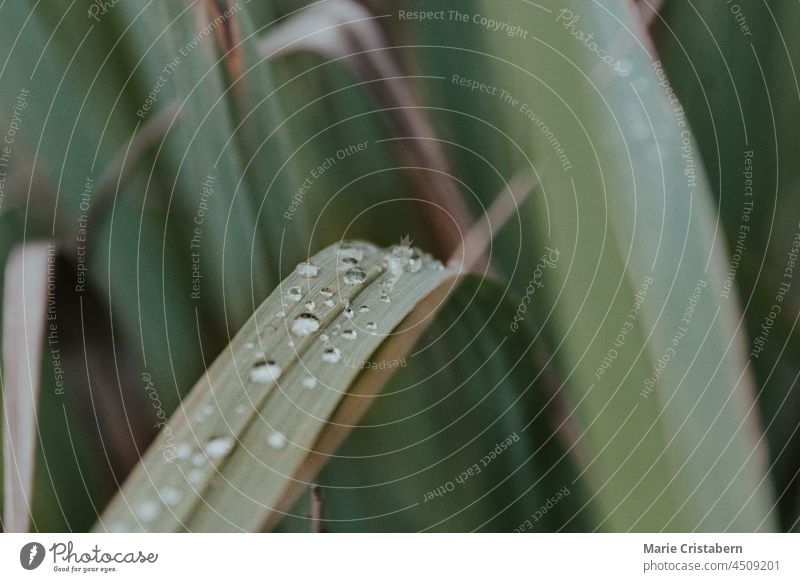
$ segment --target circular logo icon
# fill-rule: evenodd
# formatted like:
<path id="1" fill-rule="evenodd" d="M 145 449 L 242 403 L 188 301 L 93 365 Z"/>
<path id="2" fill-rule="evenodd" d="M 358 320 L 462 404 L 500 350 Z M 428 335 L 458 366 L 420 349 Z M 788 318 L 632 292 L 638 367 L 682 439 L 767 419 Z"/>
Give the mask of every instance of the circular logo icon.
<path id="1" fill-rule="evenodd" d="M 32 570 L 41 565 L 45 557 L 45 549 L 43 545 L 37 542 L 30 542 L 23 546 L 20 552 L 20 562 L 23 568 L 27 570 Z"/>

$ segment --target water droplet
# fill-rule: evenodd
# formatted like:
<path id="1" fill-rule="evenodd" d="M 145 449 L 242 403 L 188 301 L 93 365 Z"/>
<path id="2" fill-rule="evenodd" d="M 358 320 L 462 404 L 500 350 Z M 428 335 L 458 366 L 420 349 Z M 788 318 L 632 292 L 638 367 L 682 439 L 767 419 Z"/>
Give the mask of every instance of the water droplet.
<path id="1" fill-rule="evenodd" d="M 352 309 L 348 308 L 346 308 L 343 312 L 343 314 L 346 318 L 351 319 L 354 317 L 354 312 Z"/>
<path id="2" fill-rule="evenodd" d="M 331 297 L 335 294 L 334 293 L 330 288 L 326 287 L 323 287 L 320 292 L 322 296 L 327 298 Z"/>
<path id="3" fill-rule="evenodd" d="M 374 331 L 377 329 L 377 325 L 375 322 L 371 321 L 365 324 L 364 328 L 368 331 Z"/>
<path id="4" fill-rule="evenodd" d="M 191 469 L 187 474 L 187 481 L 194 486 L 199 486 L 203 482 L 204 476 L 204 472 L 200 469 Z"/>
<path id="5" fill-rule="evenodd" d="M 368 306 L 364 305 L 363 305 L 359 308 L 359 312 L 362 313 L 366 313 L 370 311 L 370 309 Z"/>
<path id="6" fill-rule="evenodd" d="M 160 509 L 157 503 L 151 500 L 146 500 L 138 503 L 135 509 L 135 514 L 137 518 L 144 522 L 150 522 L 157 518 L 160 512 Z"/>
<path id="7" fill-rule="evenodd" d="M 334 347 L 324 350 L 322 357 L 323 361 L 330 363 L 337 363 L 341 360 L 342 354 L 340 350 Z"/>
<path id="8" fill-rule="evenodd" d="M 358 285 L 363 283 L 366 279 L 366 272 L 362 268 L 358 267 L 351 267 L 344 275 L 343 280 L 345 284 L 350 285 Z"/>
<path id="9" fill-rule="evenodd" d="M 182 497 L 182 492 L 178 489 L 174 487 L 166 485 L 159 491 L 159 495 L 161 499 L 166 505 L 171 507 L 177 505 L 181 501 Z"/>
<path id="10" fill-rule="evenodd" d="M 179 442 L 175 447 L 174 451 L 175 457 L 181 459 L 185 459 L 189 458 L 191 454 L 192 448 L 189 444 L 184 442 Z"/>
<path id="11" fill-rule="evenodd" d="M 347 258 L 353 259 L 357 262 L 363 260 L 363 251 L 357 244 L 347 241 L 340 243 L 339 250 L 339 255 L 342 259 Z"/>
<path id="12" fill-rule="evenodd" d="M 279 450 L 283 448 L 286 444 L 286 439 L 284 435 L 278 432 L 274 431 L 267 436 L 267 444 L 271 447 Z"/>
<path id="13" fill-rule="evenodd" d="M 335 303 L 334 301 L 330 299 L 326 299 L 324 302 L 324 305 L 330 308 L 331 308 L 335 307 Z"/>
<path id="14" fill-rule="evenodd" d="M 299 302 L 302 298 L 303 294 L 302 293 L 302 288 L 299 286 L 293 286 L 286 290 L 286 299 L 293 302 Z"/>
<path id="15" fill-rule="evenodd" d="M 328 334 L 323 334 L 325 333 L 321 334 L 320 339 L 323 343 L 328 343 L 330 338 L 329 338 Z"/>
<path id="16" fill-rule="evenodd" d="M 416 248 L 412 253 L 408 260 L 406 270 L 411 273 L 416 273 L 420 271 L 422 267 L 422 258 Z"/>
<path id="17" fill-rule="evenodd" d="M 340 264 L 340 268 L 345 269 L 352 267 L 358 264 L 358 262 L 355 258 L 346 257 L 341 259 Z"/>
<path id="18" fill-rule="evenodd" d="M 304 338 L 319 330 L 320 326 L 320 321 L 318 317 L 311 313 L 302 313 L 293 320 L 291 327 L 291 333 L 297 337 Z"/>
<path id="19" fill-rule="evenodd" d="M 317 385 L 317 379 L 312 376 L 307 376 L 303 381 L 303 386 L 308 389 L 314 389 Z"/>
<path id="20" fill-rule="evenodd" d="M 296 268 L 296 273 L 301 276 L 305 278 L 314 278 L 318 276 L 319 272 L 319 267 L 310 262 L 301 262 Z"/>
<path id="21" fill-rule="evenodd" d="M 394 245 L 390 250 L 392 255 L 390 256 L 398 259 L 405 260 L 409 259 L 412 255 L 412 247 L 407 245 Z"/>
<path id="22" fill-rule="evenodd" d="M 305 303 L 304 307 L 309 311 L 315 311 L 316 307 L 316 303 L 313 301 L 309 301 Z"/>
<path id="23" fill-rule="evenodd" d="M 224 436 L 213 438 L 206 443 L 204 450 L 207 456 L 212 459 L 219 459 L 226 456 L 232 449 L 234 445 L 234 439 L 231 437 Z"/>
<path id="24" fill-rule="evenodd" d="M 275 362 L 270 360 L 268 361 L 261 360 L 254 365 L 250 372 L 250 380 L 255 383 L 260 384 L 266 384 L 278 379 L 282 371 L 280 367 Z"/>
<path id="25" fill-rule="evenodd" d="M 390 303 L 391 302 L 391 298 L 387 292 L 386 291 L 382 291 L 380 296 L 380 300 L 386 303 Z"/>
<path id="26" fill-rule="evenodd" d="M 341 335 L 343 339 L 351 340 L 355 340 L 357 337 L 357 333 L 355 330 L 351 329 L 347 329 L 347 330 L 342 331 Z"/>

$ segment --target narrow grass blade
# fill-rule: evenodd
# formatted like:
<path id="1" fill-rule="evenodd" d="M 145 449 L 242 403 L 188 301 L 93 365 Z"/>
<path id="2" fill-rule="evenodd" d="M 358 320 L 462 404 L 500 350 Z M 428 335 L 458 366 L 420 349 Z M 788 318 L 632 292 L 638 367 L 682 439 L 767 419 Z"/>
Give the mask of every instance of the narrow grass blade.
<path id="1" fill-rule="evenodd" d="M 164 531 L 186 530 L 258 530 L 276 508 L 281 507 L 290 483 L 300 474 L 314 446 L 361 370 L 357 364 L 366 360 L 425 298 L 447 281 L 454 285 L 454 273 L 411 247 L 400 245 L 386 252 L 366 243 L 346 243 L 329 247 L 300 266 L 270 295 L 201 379 L 151 447 L 105 513 L 96 529 Z"/>
<path id="2" fill-rule="evenodd" d="M 6 266 L 3 306 L 3 376 L 4 444 L 3 448 L 4 502 L 4 527 L 7 532 L 28 532 L 33 483 L 38 428 L 36 422 L 44 332 L 50 251 L 48 245 L 41 243 L 29 243 L 17 247 L 12 253 Z"/>

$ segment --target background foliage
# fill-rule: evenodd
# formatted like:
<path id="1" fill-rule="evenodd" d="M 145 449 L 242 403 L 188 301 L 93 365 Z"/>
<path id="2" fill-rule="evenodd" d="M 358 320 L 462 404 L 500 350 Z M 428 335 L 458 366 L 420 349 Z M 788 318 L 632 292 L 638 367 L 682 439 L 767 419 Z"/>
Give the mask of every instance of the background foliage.
<path id="1" fill-rule="evenodd" d="M 390 246 L 405 236 L 446 261 L 462 209 L 471 225 L 519 170 L 532 169 L 540 183 L 491 243 L 488 276 L 470 280 L 450 301 L 412 355 L 321 477 L 329 530 L 513 530 L 528 519 L 565 485 L 572 493 L 534 525 L 536 530 L 796 530 L 800 521 L 797 284 L 789 270 L 798 234 L 798 105 L 799 11 L 794 3 L 741 0 L 739 20 L 728 2 L 518 1 L 365 1 L 383 46 L 371 50 L 363 27 L 265 59 L 262 43 L 294 20 L 305 18 L 312 32 L 327 27 L 323 10 L 342 3 L 267 1 L 121 1 L 93 20 L 89 0 L 55 3 L 20 1 L 0 3 L 0 134 L 16 125 L 0 211 L 0 263 L 21 241 L 52 240 L 58 245 L 57 336 L 66 388 L 59 394 L 48 344 L 42 370 L 32 528 L 41 531 L 88 530 L 156 433 L 159 421 L 143 377 L 153 378 L 161 408 L 169 415 L 238 329 L 298 262 L 344 237 Z M 413 505 L 532 421 L 522 439 L 476 480 L 437 501 Z M 518 333 L 509 328 L 547 247 L 559 250 L 559 264 L 545 271 Z M 337 52 L 381 55 L 397 66 L 410 92 L 403 99 L 386 68 L 371 72 L 363 54 L 336 59 Z M 617 75 L 573 31 L 583 31 L 631 72 Z M 309 499 L 305 498 L 280 527 L 305 532 Z M 422 21 L 402 18 L 399 11 L 443 11 L 443 19 Z M 402 109 L 419 114 L 426 135 L 411 135 Z M 454 75 L 498 88 L 494 95 L 453 83 Z M 670 347 L 675 348 L 650 394 L 642 391 Z M 782 282 L 791 284 L 773 324 L 768 320 Z M 482 24 L 481 16 L 519 28 L 513 36 Z M 636 304 L 640 306 L 622 345 L 614 344 Z M 752 355 L 766 320 L 770 330 L 763 352 Z M 197 264 L 202 274 L 199 299 L 191 295 Z M 338 151 L 361 142 L 366 150 L 337 158 Z M 151 111 L 137 116 L 161 78 Z M 616 347 L 613 363 L 598 375 L 601 364 Z M 566 170 L 552 139 L 570 159 Z M 563 9 L 579 17 L 569 29 Z M 75 288 L 85 265 L 86 289 Z M 733 292 L 723 292 L 732 269 Z M 214 194 L 202 196 L 210 176 Z M 200 225 L 199 249 L 190 245 Z M 425 197 L 439 191 L 438 207 Z M 653 279 L 642 300 L 642 282 Z"/>

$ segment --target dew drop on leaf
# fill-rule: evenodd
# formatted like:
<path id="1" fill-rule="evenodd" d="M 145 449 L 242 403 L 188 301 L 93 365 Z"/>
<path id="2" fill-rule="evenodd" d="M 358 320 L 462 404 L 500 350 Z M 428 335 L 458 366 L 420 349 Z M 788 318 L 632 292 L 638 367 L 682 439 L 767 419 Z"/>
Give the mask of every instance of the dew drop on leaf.
<path id="1" fill-rule="evenodd" d="M 341 360 L 342 354 L 340 350 L 334 347 L 327 349 L 323 352 L 322 357 L 323 361 L 330 363 L 337 363 Z"/>
<path id="2" fill-rule="evenodd" d="M 408 260 L 406 268 L 408 272 L 412 273 L 416 273 L 420 271 L 422 267 L 422 258 L 417 250 L 414 250 Z"/>
<path id="3" fill-rule="evenodd" d="M 339 256 L 343 259 L 353 259 L 357 262 L 363 260 L 363 251 L 357 244 L 350 242 L 345 241 L 341 243 L 339 247 Z"/>
<path id="4" fill-rule="evenodd" d="M 191 469 L 187 474 L 187 480 L 191 485 L 195 486 L 199 486 L 202 482 L 204 478 L 204 472 L 199 469 Z"/>
<path id="5" fill-rule="evenodd" d="M 276 431 L 272 431 L 267 437 L 267 443 L 271 448 L 279 450 L 283 448 L 286 444 L 286 439 L 284 435 Z"/>
<path id="6" fill-rule="evenodd" d="M 302 292 L 302 288 L 299 286 L 293 286 L 286 290 L 286 299 L 293 302 L 297 302 L 301 300 L 303 295 Z"/>
<path id="7" fill-rule="evenodd" d="M 296 273 L 301 276 L 305 278 L 314 278 L 318 276 L 319 272 L 319 267 L 310 262 L 301 262 L 296 268 Z"/>
<path id="8" fill-rule="evenodd" d="M 252 382 L 259 384 L 266 384 L 278 379 L 282 371 L 280 367 L 273 361 L 264 361 L 262 360 L 255 364 L 250 373 L 250 378 Z"/>
<path id="9" fill-rule="evenodd" d="M 213 438 L 206 443 L 204 450 L 207 456 L 212 459 L 219 459 L 224 457 L 232 450 L 234 443 L 234 438 L 227 436 L 217 437 Z"/>
<path id="10" fill-rule="evenodd" d="M 177 505 L 181 501 L 182 497 L 182 492 L 178 489 L 174 487 L 168 485 L 161 488 L 159 495 L 164 504 L 171 507 Z"/>
<path id="11" fill-rule="evenodd" d="M 320 329 L 320 320 L 316 315 L 307 312 L 299 315 L 293 320 L 290 331 L 295 336 L 301 338 L 305 338 Z"/>
<path id="12" fill-rule="evenodd" d="M 344 275 L 343 280 L 345 284 L 350 285 L 359 285 L 363 283 L 366 279 L 366 272 L 362 268 L 358 267 L 351 267 Z"/>
<path id="13" fill-rule="evenodd" d="M 151 500 L 145 500 L 138 503 L 135 508 L 135 514 L 137 518 L 144 522 L 150 522 L 156 519 L 160 513 L 160 509 L 157 503 Z"/>
<path id="14" fill-rule="evenodd" d="M 175 446 L 174 453 L 175 457 L 182 459 L 186 459 L 190 457 L 192 448 L 188 443 L 184 442 L 180 442 Z"/>

